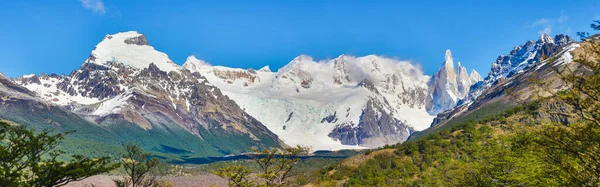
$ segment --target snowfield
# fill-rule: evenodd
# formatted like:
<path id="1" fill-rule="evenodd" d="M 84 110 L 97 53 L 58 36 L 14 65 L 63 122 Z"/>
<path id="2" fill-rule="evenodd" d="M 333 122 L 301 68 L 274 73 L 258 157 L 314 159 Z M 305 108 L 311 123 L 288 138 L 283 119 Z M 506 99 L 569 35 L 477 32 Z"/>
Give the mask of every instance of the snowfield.
<path id="1" fill-rule="evenodd" d="M 417 98 L 399 93 L 426 91 L 428 76 L 423 75 L 420 70 L 407 62 L 371 55 L 363 57 L 353 57 L 343 55 L 333 60 L 314 61 L 311 56 L 301 55 L 276 72 L 270 72 L 268 66 L 257 71 L 218 66 L 214 66 L 190 56 L 183 66 L 193 72 L 198 72 L 230 98 L 234 100 L 241 108 L 261 122 L 288 145 L 305 145 L 317 150 L 359 149 L 364 147 L 357 145 L 344 145 L 328 136 L 336 126 L 342 124 L 355 126 L 360 123 L 362 114 L 369 99 L 374 99 L 390 104 L 382 107 L 394 117 L 407 124 L 413 129 L 397 129 L 411 132 L 413 130 L 419 131 L 428 128 L 435 116 L 429 115 L 424 106 L 424 98 Z M 358 84 L 367 79 L 375 84 L 376 92 Z M 329 116 L 335 116 L 335 121 L 325 120 Z M 422 99 L 422 101 L 413 101 L 416 99 Z"/>

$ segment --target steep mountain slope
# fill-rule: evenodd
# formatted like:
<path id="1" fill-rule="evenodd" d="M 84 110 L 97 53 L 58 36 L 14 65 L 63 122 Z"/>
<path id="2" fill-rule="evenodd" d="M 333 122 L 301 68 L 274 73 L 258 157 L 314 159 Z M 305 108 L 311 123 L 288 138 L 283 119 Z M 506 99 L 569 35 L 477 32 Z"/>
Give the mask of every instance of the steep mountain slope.
<path id="1" fill-rule="evenodd" d="M 512 51 L 507 55 L 500 55 L 495 62 L 493 62 L 490 72 L 481 85 L 476 87 L 469 92 L 469 96 L 465 100 L 465 102 L 474 100 L 486 89 L 496 84 L 499 79 L 505 78 L 509 78 L 521 72 L 525 69 L 537 64 L 544 59 L 549 57 L 568 45 L 575 41 L 569 36 L 561 34 L 557 35 L 553 38 L 546 34 L 542 34 L 537 41 L 529 40 L 524 44 L 514 47 Z"/>
<path id="2" fill-rule="evenodd" d="M 526 44 L 515 47 L 509 54 L 500 56 L 497 61 L 492 64 L 492 70 L 488 76 L 484 81 L 473 86 L 468 98 L 462 101 L 462 104 L 450 110 L 440 113 L 433 122 L 431 128 L 419 133 L 415 134 L 411 139 L 439 130 L 440 128 L 447 129 L 454 125 L 464 123 L 472 119 L 483 118 L 497 114 L 513 106 L 537 96 L 540 92 L 536 86 L 532 84 L 531 80 L 543 80 L 552 83 L 548 89 L 562 89 L 561 85 L 558 81 L 554 69 L 569 65 L 573 57 L 571 52 L 579 48 L 579 44 L 574 42 L 573 39 L 565 35 L 558 35 L 553 38 L 543 34 L 537 42 L 529 41 Z"/>
<path id="3" fill-rule="evenodd" d="M 48 102 L 66 109 L 104 128 L 117 128 L 127 123 L 136 125 L 138 130 L 150 133 L 157 131 L 171 132 L 175 129 L 180 129 L 195 138 L 185 141 L 201 141 L 213 146 L 222 154 L 228 154 L 246 151 L 251 147 L 280 147 L 279 138 L 258 121 L 246 113 L 233 101 L 222 94 L 218 88 L 213 86 L 200 74 L 191 72 L 173 63 L 166 54 L 155 50 L 148 42 L 144 35 L 131 31 L 106 36 L 95 48 L 85 62 L 68 76 L 62 75 L 31 75 L 15 78 L 15 82 L 32 91 Z M 178 145 L 177 149 L 190 149 Z"/>
<path id="4" fill-rule="evenodd" d="M 589 120 L 579 119 L 584 113 L 569 115 L 578 112 L 577 106 L 586 107 L 587 111 L 596 109 L 593 104 L 576 104 L 565 98 L 594 97 L 598 92 L 593 91 L 585 93 L 567 90 L 595 90 L 598 84 L 597 77 L 592 73 L 597 72 L 598 53 L 597 46 L 600 42 L 600 37 L 596 35 L 581 43 L 571 42 L 524 68 L 510 76 L 498 79 L 475 100 L 443 113 L 438 116 L 436 125 L 425 131 L 426 134 L 407 142 L 371 151 L 348 158 L 319 172 L 311 184 L 315 186 L 485 186 L 581 186 L 595 186 L 599 183 L 595 167 L 586 167 L 592 163 L 596 163 L 597 159 L 581 155 L 594 155 L 597 148 L 597 126 L 594 122 L 597 117 L 589 117 Z M 573 71 L 562 71 L 561 75 L 569 79 L 574 75 L 588 82 L 581 84 L 577 80 L 567 84 L 557 72 L 568 68 Z M 578 58 L 586 58 L 589 64 L 582 67 Z M 555 92 L 564 89 L 566 94 L 551 95 L 549 91 Z M 545 84 L 538 84 L 532 80 L 541 80 Z"/>
<path id="5" fill-rule="evenodd" d="M 193 72 L 198 72 L 203 75 L 213 84 L 234 100 L 247 112 L 262 122 L 272 131 L 280 136 L 285 143 L 293 145 L 309 145 L 316 149 L 334 149 L 374 147 L 402 142 L 415 130 L 422 130 L 428 127 L 433 117 L 425 109 L 425 102 L 427 94 L 429 77 L 424 75 L 420 70 L 409 63 L 373 55 L 358 57 L 343 55 L 331 60 L 316 61 L 305 54 L 297 57 L 276 72 L 271 72 L 267 66 L 259 70 L 232 68 L 210 65 L 191 56 L 183 66 Z M 468 75 L 462 83 L 471 84 Z"/>
<path id="6" fill-rule="evenodd" d="M 114 125 L 100 126 L 81 117 L 59 106 L 47 102 L 25 88 L 15 84 L 5 76 L 0 76 L 0 118 L 5 120 L 9 120 L 36 130 L 48 129 L 57 132 L 76 130 L 76 132 L 68 135 L 60 145 L 61 149 L 70 154 L 82 154 L 92 156 L 116 155 L 121 149 L 121 144 L 130 142 L 138 144 L 155 155 L 169 161 L 185 162 L 186 158 L 192 156 L 218 156 L 223 154 L 219 148 L 211 146 L 212 141 L 204 141 L 181 127 L 169 127 L 165 126 L 148 130 L 141 129 L 136 125 L 123 120 Z"/>

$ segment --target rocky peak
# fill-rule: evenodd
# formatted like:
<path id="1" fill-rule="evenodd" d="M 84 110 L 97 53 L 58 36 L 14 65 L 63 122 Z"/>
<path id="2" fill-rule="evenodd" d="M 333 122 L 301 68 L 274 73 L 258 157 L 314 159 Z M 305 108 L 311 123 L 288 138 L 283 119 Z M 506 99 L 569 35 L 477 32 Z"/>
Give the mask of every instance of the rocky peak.
<path id="1" fill-rule="evenodd" d="M 446 69 L 446 70 L 454 72 L 452 71 L 454 71 L 454 67 L 452 55 L 450 50 L 448 50 L 450 49 L 446 50 L 445 54 L 445 58 L 444 65 Z"/>
<path id="2" fill-rule="evenodd" d="M 261 72 L 271 72 L 271 70 L 269 66 L 267 66 L 269 65 L 265 66 L 259 69 L 258 71 Z"/>
<path id="3" fill-rule="evenodd" d="M 453 87 L 453 88 L 450 89 L 456 89 L 456 75 L 454 69 L 454 65 L 452 55 L 450 50 L 448 49 L 445 54 L 445 59 L 444 66 L 442 71 L 446 74 L 449 85 Z"/>
<path id="4" fill-rule="evenodd" d="M 137 45 L 150 45 L 145 36 L 145 35 L 142 34 L 140 35 L 128 38 L 124 40 L 124 43 L 128 44 Z"/>
<path id="5" fill-rule="evenodd" d="M 557 45 L 564 46 L 570 43 L 575 41 L 574 39 L 567 35 L 563 34 L 559 34 L 554 37 L 554 40 Z"/>
<path id="6" fill-rule="evenodd" d="M 454 70 L 454 66 L 452 56 L 450 50 L 447 50 L 445 54 L 445 60 L 442 67 L 436 72 L 429 85 L 429 91 L 426 103 L 426 108 L 429 113 L 433 115 L 448 109 L 454 107 L 458 99 L 458 88 L 456 76 Z"/>
<path id="7" fill-rule="evenodd" d="M 483 80 L 480 74 L 474 69 L 471 72 L 470 77 L 469 77 L 471 81 L 472 84 L 474 84 Z"/>
<path id="8" fill-rule="evenodd" d="M 198 69 L 198 68 L 206 66 L 210 66 L 210 64 L 202 60 L 197 59 L 196 57 L 192 55 L 187 58 L 185 62 L 182 66 L 187 69 L 194 70 Z"/>
<path id="9" fill-rule="evenodd" d="M 483 93 L 483 90 L 492 86 L 497 83 L 497 80 L 504 78 L 509 78 L 519 74 L 532 67 L 536 66 L 546 58 L 552 55 L 557 51 L 575 41 L 569 36 L 561 34 L 557 35 L 553 38 L 547 34 L 541 34 L 541 35 L 538 41 L 534 42 L 530 40 L 523 44 L 516 47 L 506 55 L 500 55 L 495 62 L 493 62 L 490 72 L 487 77 L 483 80 L 483 84 L 476 89 L 470 91 L 468 100 L 473 100 Z"/>
<path id="10" fill-rule="evenodd" d="M 151 46 L 145 36 L 135 31 L 129 31 L 105 36 L 103 40 L 99 43 L 96 46 L 89 56 L 85 63 L 92 63 L 108 67 L 112 64 L 120 64 L 137 69 L 144 69 L 151 63 L 153 63 L 162 70 L 168 72 L 177 70 L 180 67 L 172 61 L 166 54 L 156 50 Z"/>
<path id="11" fill-rule="evenodd" d="M 430 115 L 434 115 L 441 112 L 455 107 L 459 100 L 463 99 L 468 95 L 470 88 L 475 82 L 473 82 L 466 68 L 459 62 L 455 73 L 453 59 L 450 50 L 447 50 L 445 54 L 445 60 L 443 65 L 436 73 L 430 81 L 428 95 L 426 99 L 426 108 Z"/>
<path id="12" fill-rule="evenodd" d="M 524 44 L 519 46 L 514 49 L 507 55 L 501 55 L 494 63 L 495 67 L 492 67 L 489 77 L 491 81 L 495 81 L 496 79 L 508 76 L 528 66 L 533 65 L 563 47 L 569 43 L 574 42 L 572 38 L 566 35 L 557 35 L 553 38 L 547 34 L 542 34 L 537 42 L 533 43 L 529 41 Z"/>
<path id="13" fill-rule="evenodd" d="M 307 55 L 305 55 L 304 54 L 296 57 L 291 61 L 287 64 L 278 70 L 278 74 L 281 74 L 286 73 L 293 70 L 295 67 L 302 63 L 308 62 L 312 62 L 313 60 L 313 58 Z"/>
<path id="14" fill-rule="evenodd" d="M 344 83 L 345 82 L 349 82 L 350 80 L 347 64 L 346 65 L 347 61 L 346 56 L 342 54 L 338 58 L 334 59 L 334 75 L 333 80 L 335 84 L 340 85 Z"/>
<path id="15" fill-rule="evenodd" d="M 466 68 L 462 66 L 460 62 L 458 62 L 457 70 L 456 75 L 457 89 L 458 97 L 462 98 L 468 94 L 468 90 L 471 85 L 471 82 L 469 78 L 469 75 Z"/>
<path id="16" fill-rule="evenodd" d="M 553 37 L 552 37 L 545 33 L 542 33 L 540 36 L 539 41 L 538 39 L 537 43 L 554 43 L 554 41 Z"/>

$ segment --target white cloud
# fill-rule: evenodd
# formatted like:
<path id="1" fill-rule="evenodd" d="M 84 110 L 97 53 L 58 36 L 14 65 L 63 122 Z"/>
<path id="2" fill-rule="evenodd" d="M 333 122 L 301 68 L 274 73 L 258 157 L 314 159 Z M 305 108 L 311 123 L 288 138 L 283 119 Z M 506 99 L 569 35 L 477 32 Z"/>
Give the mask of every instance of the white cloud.
<path id="1" fill-rule="evenodd" d="M 552 32 L 552 28 L 551 26 L 548 26 L 544 27 L 544 29 L 539 31 L 538 33 L 541 34 L 550 34 Z"/>
<path id="2" fill-rule="evenodd" d="M 530 24 L 527 25 L 527 27 L 532 28 L 540 28 L 542 29 L 537 32 L 541 34 L 543 33 L 547 34 L 551 34 L 553 30 L 554 27 L 558 27 L 559 30 L 564 30 L 563 24 L 564 24 L 569 21 L 569 17 L 562 11 L 559 17 L 555 18 L 541 18 L 534 21 Z M 569 26 L 566 31 L 563 31 L 567 33 L 571 32 Z"/>
<path id="3" fill-rule="evenodd" d="M 561 16 L 557 19 L 557 22 L 560 24 L 562 24 L 568 21 L 569 19 L 570 18 L 563 13 L 565 12 L 561 12 Z"/>
<path id="4" fill-rule="evenodd" d="M 79 0 L 81 4 L 83 7 L 96 13 L 104 15 L 106 12 L 106 10 L 104 4 L 101 0 Z"/>
<path id="5" fill-rule="evenodd" d="M 539 26 L 540 25 L 544 25 L 549 23 L 549 20 L 545 18 L 540 18 L 542 19 L 539 19 L 533 22 L 530 26 L 531 27 Z"/>

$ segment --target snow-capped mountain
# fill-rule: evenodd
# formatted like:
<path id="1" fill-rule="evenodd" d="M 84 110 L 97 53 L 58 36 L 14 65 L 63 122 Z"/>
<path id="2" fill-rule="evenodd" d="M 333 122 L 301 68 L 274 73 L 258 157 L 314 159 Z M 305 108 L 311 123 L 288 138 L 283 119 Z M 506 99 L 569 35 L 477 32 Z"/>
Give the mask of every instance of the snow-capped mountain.
<path id="1" fill-rule="evenodd" d="M 94 49 L 79 69 L 74 71 L 69 75 L 29 75 L 16 78 L 15 82 L 36 93 L 42 98 L 53 104 L 63 107 L 101 125 L 111 124 L 117 121 L 122 120 L 133 123 L 146 130 L 168 126 L 176 126 L 184 128 L 192 134 L 207 141 L 206 137 L 226 136 L 239 138 L 240 149 L 234 150 L 227 150 L 223 152 L 238 152 L 251 146 L 279 146 L 277 136 L 267 129 L 258 121 L 246 113 L 234 102 L 220 92 L 219 88 L 212 85 L 200 74 L 191 72 L 173 62 L 166 54 L 156 50 L 149 44 L 145 36 L 133 31 L 106 36 Z"/>
<path id="2" fill-rule="evenodd" d="M 483 81 L 473 85 L 467 97 L 462 100 L 456 108 L 439 113 L 437 117 L 432 124 L 432 127 L 426 131 L 432 131 L 454 119 L 460 119 L 461 116 L 466 116 L 477 111 L 482 108 L 489 107 L 494 108 L 483 114 L 477 114 L 485 116 L 494 114 L 517 104 L 514 99 L 506 95 L 506 90 L 510 90 L 518 94 L 519 100 L 527 100 L 533 95 L 539 93 L 531 85 L 530 79 L 535 79 L 553 82 L 549 88 L 558 90 L 563 89 L 562 84 L 558 79 L 554 71 L 555 68 L 561 68 L 565 65 L 570 65 L 573 60 L 571 52 L 579 48 L 580 44 L 574 41 L 571 37 L 564 35 L 557 35 L 553 38 L 543 33 L 538 41 L 531 40 L 522 45 L 517 46 L 507 55 L 500 55 L 493 64 L 489 74 Z"/>
<path id="3" fill-rule="evenodd" d="M 567 35 L 561 34 L 555 36 L 554 38 L 546 34 L 541 34 L 539 39 L 537 41 L 531 40 L 528 41 L 524 44 L 516 46 L 506 55 L 500 55 L 495 62 L 492 63 L 491 69 L 488 75 L 484 80 L 482 84 L 477 86 L 471 90 L 466 101 L 471 101 L 478 97 L 486 89 L 497 83 L 498 80 L 504 78 L 509 78 L 519 73 L 523 72 L 524 69 L 534 66 L 541 62 L 542 59 L 549 57 L 556 52 L 574 41 L 574 39 Z"/>
<path id="4" fill-rule="evenodd" d="M 342 55 L 334 59 L 316 61 L 310 56 L 300 55 L 275 72 L 271 72 L 267 66 L 257 71 L 210 65 L 192 56 L 182 66 L 203 75 L 226 95 L 233 99 L 247 112 L 263 123 L 286 143 L 292 145 L 309 145 L 316 149 L 335 149 L 373 147 L 402 142 L 414 131 L 423 130 L 428 127 L 434 117 L 426 111 L 426 99 L 430 77 L 423 74 L 420 69 L 407 62 L 373 55 L 358 57 Z M 461 74 L 461 85 L 471 85 L 471 79 L 467 73 L 466 78 Z M 478 74 L 472 73 L 471 78 L 479 81 Z M 461 71 L 467 71 L 460 65 Z"/>
<path id="5" fill-rule="evenodd" d="M 275 72 L 266 66 L 257 70 L 214 66 L 191 55 L 181 67 L 173 62 L 166 54 L 156 50 L 151 46 L 144 35 L 132 31 L 107 36 L 98 44 L 80 68 L 67 75 L 46 74 L 21 76 L 13 81 L 34 92 L 44 100 L 67 109 L 89 120 L 101 125 L 113 124 L 120 120 L 135 124 L 146 131 L 158 128 L 162 125 L 178 126 L 201 138 L 225 134 L 240 138 L 258 145 L 279 145 L 277 136 L 289 145 L 310 145 L 316 150 L 328 150 L 354 148 L 376 147 L 405 141 L 412 132 L 427 129 L 437 113 L 453 107 L 466 96 L 473 84 L 481 81 L 481 76 L 473 70 L 470 74 L 460 63 L 455 68 L 450 50 L 446 52 L 444 64 L 433 78 L 423 74 L 421 70 L 408 62 L 374 55 L 358 57 L 342 55 L 334 59 L 316 60 L 306 55 L 300 55 Z"/>
<path id="6" fill-rule="evenodd" d="M 444 65 L 435 73 L 434 77 L 429 84 L 429 89 L 426 102 L 426 109 L 431 115 L 435 115 L 446 110 L 454 108 L 460 100 L 466 97 L 470 90 L 471 86 L 482 80 L 481 76 L 473 69 L 471 75 L 468 74 L 467 69 L 458 62 L 458 66 L 455 71 L 452 55 L 450 50 L 446 50 Z"/>

